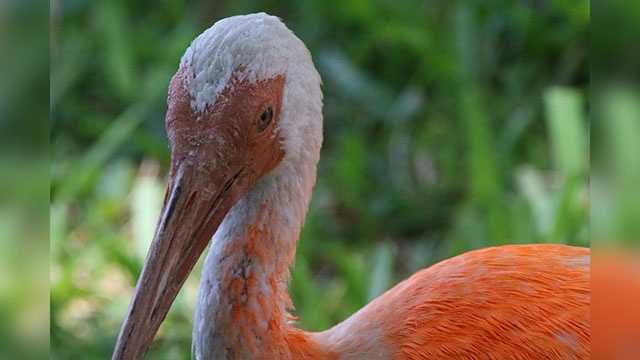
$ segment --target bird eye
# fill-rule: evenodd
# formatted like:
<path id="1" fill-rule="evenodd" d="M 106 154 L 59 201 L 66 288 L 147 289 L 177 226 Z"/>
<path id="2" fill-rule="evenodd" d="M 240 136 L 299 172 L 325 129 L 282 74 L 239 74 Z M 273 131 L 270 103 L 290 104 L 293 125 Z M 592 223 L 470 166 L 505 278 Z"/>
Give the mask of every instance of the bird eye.
<path id="1" fill-rule="evenodd" d="M 273 116 L 273 110 L 271 106 L 268 106 L 262 113 L 258 121 L 258 131 L 261 132 L 265 130 L 268 127 L 272 120 Z"/>

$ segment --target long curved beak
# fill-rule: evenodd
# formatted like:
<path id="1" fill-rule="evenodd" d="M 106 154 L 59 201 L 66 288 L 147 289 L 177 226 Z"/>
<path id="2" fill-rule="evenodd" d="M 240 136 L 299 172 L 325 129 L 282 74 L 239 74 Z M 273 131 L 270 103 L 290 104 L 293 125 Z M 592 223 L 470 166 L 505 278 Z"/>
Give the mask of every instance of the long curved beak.
<path id="1" fill-rule="evenodd" d="M 242 169 L 226 174 L 218 174 L 215 179 L 200 179 L 194 170 L 185 166 L 178 166 L 168 185 L 165 201 L 153 240 L 125 320 L 120 331 L 112 359 L 141 359 L 149 347 L 177 294 L 213 235 L 234 201 L 234 192 L 233 185 L 242 173 Z"/>

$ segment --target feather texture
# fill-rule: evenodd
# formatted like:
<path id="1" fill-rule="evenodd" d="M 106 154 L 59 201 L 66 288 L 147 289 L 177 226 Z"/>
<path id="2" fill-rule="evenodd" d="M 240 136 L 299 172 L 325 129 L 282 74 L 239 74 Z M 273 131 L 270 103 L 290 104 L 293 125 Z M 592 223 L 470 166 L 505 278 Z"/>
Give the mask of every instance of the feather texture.
<path id="1" fill-rule="evenodd" d="M 355 359 L 374 358 L 361 356 L 361 351 L 371 346 L 371 338 L 375 338 L 376 351 L 382 354 L 379 358 L 412 359 L 590 359 L 590 280 L 589 273 L 590 249 L 557 245 L 511 245 L 474 251 L 446 260 L 419 272 L 379 297 L 350 318 L 328 331 L 315 335 L 318 341 L 334 352 L 342 354 L 341 359 Z"/>

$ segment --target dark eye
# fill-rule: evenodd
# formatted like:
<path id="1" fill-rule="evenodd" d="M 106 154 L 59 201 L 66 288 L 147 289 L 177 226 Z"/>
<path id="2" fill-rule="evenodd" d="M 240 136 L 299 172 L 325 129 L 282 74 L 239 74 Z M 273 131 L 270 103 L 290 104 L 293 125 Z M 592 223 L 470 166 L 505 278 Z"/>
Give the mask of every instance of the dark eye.
<path id="1" fill-rule="evenodd" d="M 273 110 L 271 106 L 269 106 L 263 111 L 258 120 L 258 131 L 261 132 L 265 130 L 269 125 L 271 122 L 273 118 Z"/>

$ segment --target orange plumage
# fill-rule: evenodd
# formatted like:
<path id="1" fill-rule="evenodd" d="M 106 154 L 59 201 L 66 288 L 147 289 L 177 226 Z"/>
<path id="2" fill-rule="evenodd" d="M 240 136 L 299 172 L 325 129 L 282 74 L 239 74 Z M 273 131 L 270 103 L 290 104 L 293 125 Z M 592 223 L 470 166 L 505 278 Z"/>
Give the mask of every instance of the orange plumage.
<path id="1" fill-rule="evenodd" d="M 314 336 L 331 343 L 326 346 L 335 353 L 348 354 L 356 343 L 361 346 L 367 342 L 359 336 L 369 336 L 375 328 L 380 329 L 385 345 L 393 359 L 590 359 L 590 296 L 589 275 L 590 249 L 557 245 L 512 245 L 474 251 L 446 260 L 415 274 L 376 299 L 349 319 L 335 328 Z M 354 338 L 349 341 L 336 338 L 335 333 Z"/>

